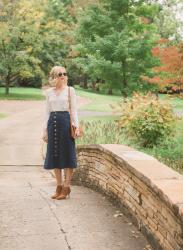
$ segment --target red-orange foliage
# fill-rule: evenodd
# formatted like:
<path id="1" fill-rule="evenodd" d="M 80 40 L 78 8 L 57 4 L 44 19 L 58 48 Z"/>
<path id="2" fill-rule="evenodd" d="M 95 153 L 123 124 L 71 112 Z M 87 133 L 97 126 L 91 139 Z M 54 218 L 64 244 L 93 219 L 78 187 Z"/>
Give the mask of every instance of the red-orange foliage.
<path id="1" fill-rule="evenodd" d="M 159 58 L 160 60 L 161 66 L 154 67 L 153 70 L 156 74 L 157 75 L 152 78 L 150 78 L 146 76 L 142 76 L 142 79 L 150 83 L 157 84 L 160 88 L 166 86 L 170 84 L 174 84 L 174 89 L 177 88 L 182 88 L 183 90 L 183 43 L 176 45 L 178 46 L 168 45 L 169 40 L 163 38 L 158 41 L 158 46 L 153 48 L 152 51 L 153 56 Z"/>

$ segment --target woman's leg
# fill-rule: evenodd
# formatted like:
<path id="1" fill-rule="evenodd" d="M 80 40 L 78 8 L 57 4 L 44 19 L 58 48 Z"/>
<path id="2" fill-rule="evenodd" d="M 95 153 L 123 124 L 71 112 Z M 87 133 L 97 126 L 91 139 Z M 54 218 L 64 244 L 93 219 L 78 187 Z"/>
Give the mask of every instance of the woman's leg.
<path id="1" fill-rule="evenodd" d="M 62 177 L 62 173 L 61 169 L 57 168 L 55 168 L 54 171 L 56 179 L 57 186 L 60 185 L 62 185 L 63 182 Z"/>
<path id="2" fill-rule="evenodd" d="M 66 178 L 66 168 L 64 168 L 64 181 Z"/>
<path id="3" fill-rule="evenodd" d="M 57 184 L 55 193 L 50 197 L 53 199 L 54 199 L 58 197 L 61 193 L 63 185 L 62 182 L 62 173 L 61 169 L 55 168 L 54 171 L 56 179 L 56 184 Z"/>
<path id="4" fill-rule="evenodd" d="M 67 187 L 71 185 L 71 181 L 73 173 L 73 169 L 68 167 L 69 168 L 65 168 L 65 170 L 64 168 L 65 174 L 64 186 L 68 186 Z"/>
<path id="5" fill-rule="evenodd" d="M 68 167 L 69 168 L 65 168 L 64 170 L 65 178 L 63 188 L 61 194 L 58 196 L 57 197 L 58 200 L 63 199 L 65 199 L 67 196 L 68 194 L 70 198 L 70 193 L 71 191 L 70 186 L 73 173 L 73 169 Z"/>

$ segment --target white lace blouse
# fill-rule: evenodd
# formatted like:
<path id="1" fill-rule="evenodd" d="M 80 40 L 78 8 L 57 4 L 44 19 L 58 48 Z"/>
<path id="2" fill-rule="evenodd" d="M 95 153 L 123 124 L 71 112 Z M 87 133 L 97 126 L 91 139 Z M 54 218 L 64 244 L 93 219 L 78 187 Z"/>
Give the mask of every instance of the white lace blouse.
<path id="1" fill-rule="evenodd" d="M 69 111 L 68 91 L 68 86 L 67 86 L 58 94 L 56 93 L 54 88 L 53 87 L 45 90 L 44 95 L 46 96 L 45 103 L 45 110 L 44 129 L 48 128 L 47 127 L 47 123 L 49 118 L 50 112 L 55 111 Z M 77 98 L 76 93 L 74 87 L 70 86 L 69 85 L 70 89 L 71 106 L 72 118 L 72 124 L 78 127 L 78 122 L 77 103 Z"/>

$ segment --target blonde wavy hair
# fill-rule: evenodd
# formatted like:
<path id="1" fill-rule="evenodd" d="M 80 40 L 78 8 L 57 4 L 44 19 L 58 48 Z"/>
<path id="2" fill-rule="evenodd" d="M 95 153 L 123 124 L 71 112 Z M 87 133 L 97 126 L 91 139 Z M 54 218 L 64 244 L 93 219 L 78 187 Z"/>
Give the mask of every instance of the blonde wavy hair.
<path id="1" fill-rule="evenodd" d="M 53 67 L 52 68 L 49 74 L 49 81 L 48 79 L 49 86 L 54 87 L 55 87 L 56 83 L 55 79 L 58 74 L 59 73 L 61 69 L 65 69 L 66 72 L 66 68 L 62 66 L 55 66 Z"/>

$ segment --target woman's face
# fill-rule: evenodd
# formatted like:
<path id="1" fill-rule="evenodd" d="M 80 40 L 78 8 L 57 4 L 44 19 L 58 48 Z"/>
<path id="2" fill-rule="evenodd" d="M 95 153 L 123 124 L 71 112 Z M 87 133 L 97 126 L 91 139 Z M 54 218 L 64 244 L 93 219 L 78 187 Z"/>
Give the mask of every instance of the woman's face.
<path id="1" fill-rule="evenodd" d="M 56 85 L 67 84 L 67 80 L 68 78 L 67 73 L 65 69 L 65 68 L 61 69 L 60 69 L 57 74 L 56 77 Z"/>

